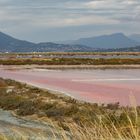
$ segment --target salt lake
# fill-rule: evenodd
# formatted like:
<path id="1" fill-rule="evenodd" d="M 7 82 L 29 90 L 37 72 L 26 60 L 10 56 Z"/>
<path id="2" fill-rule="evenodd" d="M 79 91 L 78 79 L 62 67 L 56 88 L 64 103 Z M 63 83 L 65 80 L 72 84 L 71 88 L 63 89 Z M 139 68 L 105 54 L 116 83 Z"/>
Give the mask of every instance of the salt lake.
<path id="1" fill-rule="evenodd" d="M 140 70 L 138 69 L 110 69 L 102 70 L 98 69 L 74 70 L 59 70 L 37 69 L 22 69 L 18 70 L 16 69 L 8 70 L 10 69 L 5 69 L 5 67 L 1 67 L 0 70 L 0 77 L 7 78 L 22 82 L 42 88 L 48 89 L 54 91 L 58 91 L 73 97 L 79 100 L 96 103 L 111 103 L 120 102 L 121 105 L 128 105 L 132 104 L 140 105 Z"/>

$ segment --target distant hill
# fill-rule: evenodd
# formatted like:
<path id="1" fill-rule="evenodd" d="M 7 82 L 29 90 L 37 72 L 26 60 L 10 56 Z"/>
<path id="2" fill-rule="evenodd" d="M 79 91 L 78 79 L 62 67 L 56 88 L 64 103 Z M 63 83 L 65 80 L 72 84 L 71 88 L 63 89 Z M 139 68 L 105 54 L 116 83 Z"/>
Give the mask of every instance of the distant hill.
<path id="1" fill-rule="evenodd" d="M 109 49 L 102 49 L 103 52 L 140 52 L 140 46 L 136 46 L 136 47 L 123 48 Z"/>
<path id="2" fill-rule="evenodd" d="M 38 43 L 34 43 L 22 40 L 17 39 L 5 34 L 1 32 L 0 33 L 0 52 L 81 52 L 100 51 L 117 51 L 115 50 L 126 51 L 131 50 L 136 51 L 136 50 L 140 51 L 139 47 L 134 47 L 136 46 L 140 46 L 140 43 L 137 42 L 131 39 L 120 33 L 110 35 L 98 36 L 100 37 L 85 38 L 74 41 L 73 41 L 69 44 L 61 44 L 49 42 Z"/>
<path id="3" fill-rule="evenodd" d="M 69 52 L 76 51 L 74 52 L 79 51 L 90 51 L 95 49 L 86 46 L 80 45 L 67 45 L 63 44 L 49 43 L 50 42 L 46 43 L 38 43 L 38 44 L 30 42 L 17 39 L 14 38 L 1 32 L 0 33 L 0 52 L 50 52 L 54 51 L 59 52 L 63 52 L 67 51 Z"/>
<path id="4" fill-rule="evenodd" d="M 87 38 L 83 38 L 76 40 L 70 43 L 75 44 L 85 45 L 93 48 L 101 48 L 106 49 L 111 48 L 109 49 L 115 48 L 119 48 L 134 47 L 138 45 L 140 45 L 140 43 L 129 38 L 123 34 L 121 33 L 114 33 L 116 34 L 106 35 L 100 36 Z"/>
<path id="5" fill-rule="evenodd" d="M 37 44 L 38 52 L 39 50 L 43 52 L 44 50 L 50 52 L 54 51 L 57 52 L 76 52 L 83 51 L 81 52 L 88 51 L 94 51 L 95 49 L 90 47 L 84 46 L 86 45 L 82 45 L 70 44 L 72 45 L 66 44 L 59 44 L 53 43 L 49 42 L 51 43 L 47 42 L 49 43 L 41 43 Z"/>
<path id="6" fill-rule="evenodd" d="M 129 38 L 135 40 L 135 41 L 140 42 L 140 34 L 133 34 L 129 36 Z"/>
<path id="7" fill-rule="evenodd" d="M 13 52 L 20 49 L 24 48 L 24 49 L 28 50 L 28 48 L 32 48 L 35 44 L 30 42 L 16 39 L 12 37 L 1 32 L 0 33 L 0 51 L 3 52 Z"/>

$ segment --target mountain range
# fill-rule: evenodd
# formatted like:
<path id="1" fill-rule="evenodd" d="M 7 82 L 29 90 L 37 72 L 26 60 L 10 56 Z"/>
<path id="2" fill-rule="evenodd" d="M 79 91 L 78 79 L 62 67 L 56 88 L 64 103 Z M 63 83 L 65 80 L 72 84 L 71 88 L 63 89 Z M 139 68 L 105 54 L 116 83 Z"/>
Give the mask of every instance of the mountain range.
<path id="1" fill-rule="evenodd" d="M 120 48 L 130 47 L 134 47 L 140 44 L 139 42 L 138 44 L 138 42 L 134 40 L 129 38 L 123 34 L 121 33 L 117 33 L 109 35 L 104 35 L 100 36 L 87 38 L 83 38 L 73 41 L 72 44 L 78 44 L 85 45 L 90 47 L 99 48 L 105 49 Z"/>
<path id="2" fill-rule="evenodd" d="M 125 51 L 129 51 L 129 47 L 132 51 L 134 48 L 134 51 L 140 51 L 140 35 L 132 35 L 128 37 L 121 33 L 117 33 L 109 35 L 97 36 L 98 37 L 82 38 L 77 40 L 61 42 L 54 43 L 50 42 L 47 42 L 35 43 L 23 40 L 20 40 L 1 32 L 0 33 L 0 52 L 74 52 L 93 51 L 111 51 L 115 50 L 119 51 L 119 49 Z"/>

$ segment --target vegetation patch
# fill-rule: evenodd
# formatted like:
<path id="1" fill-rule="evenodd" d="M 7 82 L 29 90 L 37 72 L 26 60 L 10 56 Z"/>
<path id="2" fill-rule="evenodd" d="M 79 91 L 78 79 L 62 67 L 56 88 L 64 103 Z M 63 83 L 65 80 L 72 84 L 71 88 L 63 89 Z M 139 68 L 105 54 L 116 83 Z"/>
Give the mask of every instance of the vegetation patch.
<path id="1" fill-rule="evenodd" d="M 33 59 L 12 59 L 0 60 L 0 64 L 3 65 L 30 65 L 34 64 L 41 65 L 122 65 L 126 64 L 127 65 L 131 65 L 136 64 L 134 65 L 140 64 L 140 58 L 113 58 L 105 59 L 101 58 L 97 59 L 87 58 L 60 58 L 44 59 L 38 59 L 40 58 L 36 59 L 32 58 Z"/>
<path id="2" fill-rule="evenodd" d="M 99 138 L 100 137 L 105 138 L 102 140 L 110 140 L 115 138 L 118 139 L 121 137 L 126 139 L 124 140 L 133 139 L 139 140 L 136 138 L 140 138 L 140 106 L 134 107 L 123 107 L 119 105 L 119 103 L 110 104 L 106 105 L 104 104 L 100 105 L 93 103 L 80 102 L 76 100 L 69 97 L 64 97 L 49 93 L 48 91 L 43 90 L 20 83 L 12 80 L 8 80 L 0 79 L 0 85 L 1 87 L 3 84 L 8 86 L 0 90 L 0 108 L 8 110 L 13 110 L 18 115 L 22 117 L 25 116 L 37 115 L 38 119 L 42 120 L 43 118 L 47 118 L 44 120 L 51 120 L 56 123 L 62 129 L 71 133 L 76 140 L 80 137 L 84 140 L 89 139 L 93 137 Z M 6 88 L 10 86 L 14 87 L 11 92 L 6 93 Z"/>

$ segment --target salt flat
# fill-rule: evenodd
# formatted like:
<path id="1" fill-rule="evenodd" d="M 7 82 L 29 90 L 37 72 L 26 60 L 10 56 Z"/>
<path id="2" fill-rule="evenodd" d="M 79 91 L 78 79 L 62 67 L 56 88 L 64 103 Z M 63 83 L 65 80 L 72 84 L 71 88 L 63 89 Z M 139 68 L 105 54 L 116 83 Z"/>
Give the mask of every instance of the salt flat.
<path id="1" fill-rule="evenodd" d="M 136 99 L 136 104 L 140 106 L 140 70 L 138 69 L 124 69 L 93 70 L 49 70 L 33 69 L 11 70 L 13 71 L 9 70 L 0 69 L 0 77 L 13 79 L 19 81 L 23 82 L 39 87 L 53 90 L 69 94 L 71 96 L 77 99 L 86 101 L 90 102 L 105 103 L 120 102 L 122 106 L 123 105 L 130 105 L 132 100 Z"/>

